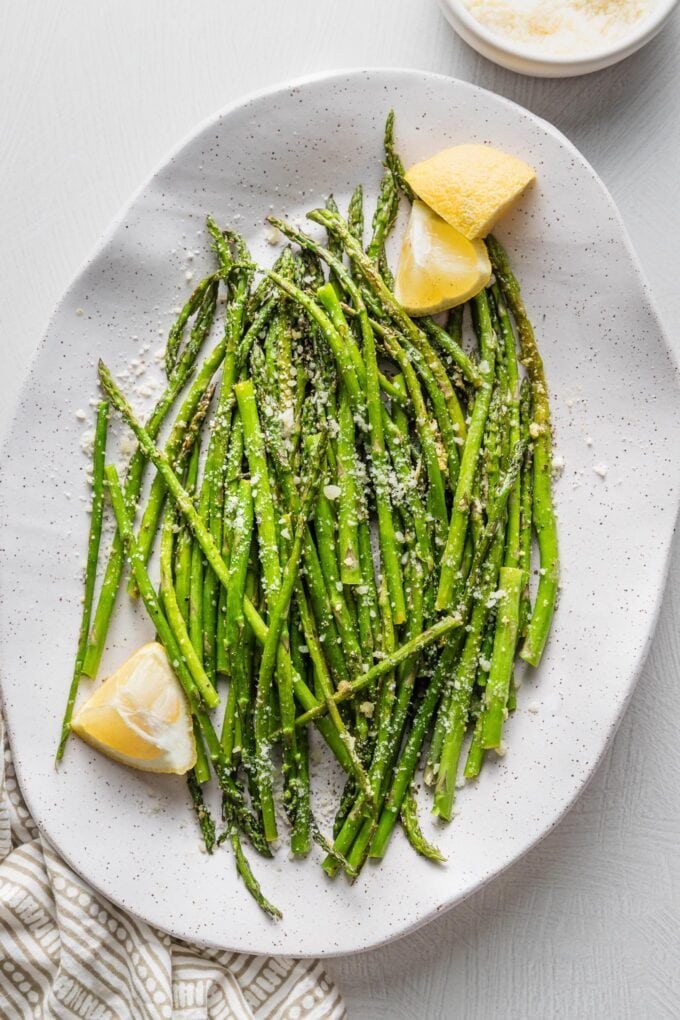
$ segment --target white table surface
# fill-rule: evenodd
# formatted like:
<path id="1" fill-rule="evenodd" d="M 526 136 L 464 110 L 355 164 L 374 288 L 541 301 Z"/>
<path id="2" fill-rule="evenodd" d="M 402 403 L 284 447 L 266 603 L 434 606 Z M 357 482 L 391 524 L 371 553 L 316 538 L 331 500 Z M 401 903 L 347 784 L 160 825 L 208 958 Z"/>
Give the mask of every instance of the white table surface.
<path id="1" fill-rule="evenodd" d="M 517 101 L 562 129 L 593 164 L 617 200 L 653 289 L 664 322 L 680 352 L 678 262 L 680 227 L 680 21 L 677 16 L 656 41 L 621 65 L 587 78 L 551 81 L 522 78 L 482 60 L 452 33 L 433 0 L 148 0 L 72 0 L 66 3 L 17 0 L 3 4 L 0 32 L 0 340 L 0 437 L 4 432 L 28 364 L 54 304 L 123 202 L 195 123 L 242 94 L 282 80 L 327 69 L 362 66 L 411 66 L 459 76 Z M 680 1017 L 680 744 L 680 551 L 677 545 L 654 645 L 628 712 L 601 768 L 573 811 L 543 843 L 492 885 L 416 934 L 368 954 L 329 961 L 354 1020 L 457 1017 L 463 1020 L 518 1020 Z"/>

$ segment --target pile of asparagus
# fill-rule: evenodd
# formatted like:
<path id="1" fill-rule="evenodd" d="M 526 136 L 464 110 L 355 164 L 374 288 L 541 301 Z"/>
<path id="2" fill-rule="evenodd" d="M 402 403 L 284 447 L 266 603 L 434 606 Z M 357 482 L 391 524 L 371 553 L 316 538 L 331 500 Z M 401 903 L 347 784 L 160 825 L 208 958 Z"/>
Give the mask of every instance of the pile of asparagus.
<path id="1" fill-rule="evenodd" d="M 207 220 L 217 269 L 197 286 L 169 333 L 165 358 L 167 385 L 145 425 L 138 421 L 107 367 L 100 361 L 99 376 L 106 398 L 99 409 L 94 451 L 93 504 L 80 641 L 58 756 L 62 756 L 81 674 L 96 677 L 121 579 L 130 564 L 129 594 L 141 598 L 188 698 L 199 756 L 188 781 L 207 849 L 227 839 L 247 888 L 271 916 L 280 914 L 265 898 L 243 851 L 242 838 L 267 857 L 278 838 L 275 772 L 280 766 L 291 853 L 304 857 L 316 841 L 325 851 L 324 872 L 355 878 L 368 858 L 382 858 L 398 819 L 415 850 L 435 860 L 443 858 L 419 830 L 413 784 L 421 760 L 437 817 L 450 821 L 465 735 L 472 732 L 462 773 L 477 777 L 488 749 L 502 752 L 503 725 L 516 703 L 514 656 L 538 666 L 550 627 L 558 586 L 557 536 L 551 491 L 552 428 L 543 366 L 517 283 L 502 245 L 488 237 L 494 282 L 467 305 L 452 310 L 444 326 L 430 317 L 413 320 L 396 301 L 384 248 L 402 198 L 412 199 L 393 141 L 393 115 L 386 126 L 384 173 L 366 247 L 362 188 L 357 186 L 344 219 L 332 199 L 308 216 L 327 231 L 324 244 L 277 218 L 269 222 L 289 242 L 270 271 L 257 270 L 242 237 Z M 347 775 L 332 834 L 325 837 L 315 822 L 310 783 L 309 727 L 313 726 Z M 105 458 L 108 406 L 128 424 L 138 441 L 123 484 Z M 94 609 L 93 599 L 106 491 L 118 526 Z M 222 793 L 224 830 L 219 837 L 201 792 L 213 772 Z M 226 296 L 223 336 L 199 367 L 199 356 L 213 329 L 220 292 Z M 141 521 L 134 522 L 146 465 L 156 471 Z M 540 561 L 533 608 L 529 596 L 533 532 L 537 536 Z M 160 533 L 160 583 L 154 586 L 146 565 Z M 181 394 L 183 398 L 167 439 L 159 446 L 159 432 Z M 463 328 L 476 336 L 475 351 L 463 342 Z M 222 702 L 223 720 L 218 730 L 213 712 Z"/>

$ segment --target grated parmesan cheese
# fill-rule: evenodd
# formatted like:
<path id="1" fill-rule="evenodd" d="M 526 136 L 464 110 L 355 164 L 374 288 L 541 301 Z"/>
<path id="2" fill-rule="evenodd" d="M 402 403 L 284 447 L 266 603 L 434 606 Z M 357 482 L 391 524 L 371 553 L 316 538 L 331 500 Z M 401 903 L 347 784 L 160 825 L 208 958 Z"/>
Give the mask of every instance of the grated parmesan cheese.
<path id="1" fill-rule="evenodd" d="M 623 38 L 632 31 L 635 25 L 656 6 L 655 0 L 465 0 L 467 8 L 476 19 L 496 34 L 508 37 L 512 41 L 546 54 L 580 56 L 600 49 Z"/>

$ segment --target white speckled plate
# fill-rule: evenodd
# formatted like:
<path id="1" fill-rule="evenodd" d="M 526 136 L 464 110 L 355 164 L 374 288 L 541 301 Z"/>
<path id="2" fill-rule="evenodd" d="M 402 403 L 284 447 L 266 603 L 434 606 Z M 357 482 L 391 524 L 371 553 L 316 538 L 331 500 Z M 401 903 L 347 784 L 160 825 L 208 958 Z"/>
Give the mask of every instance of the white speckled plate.
<path id="1" fill-rule="evenodd" d="M 469 84 L 415 71 L 384 70 L 332 74 L 249 98 L 202 125 L 139 192 L 63 298 L 40 346 L 4 451 L 2 491 L 2 693 L 15 762 L 28 805 L 40 828 L 76 870 L 107 896 L 149 922 L 184 938 L 244 951 L 309 955 L 345 953 L 371 947 L 413 929 L 468 895 L 514 861 L 556 824 L 589 779 L 623 711 L 652 634 L 678 505 L 680 428 L 676 367 L 615 206 L 594 171 L 556 130 L 523 109 Z M 161 346 L 177 300 L 188 291 L 186 250 L 200 249 L 193 262 L 197 278 L 208 263 L 202 225 L 206 211 L 244 231 L 258 256 L 269 261 L 273 253 L 264 242 L 263 217 L 271 209 L 295 218 L 333 192 L 342 205 L 358 180 L 374 195 L 379 178 L 383 119 L 391 106 L 397 111 L 398 143 L 408 164 L 457 141 L 491 142 L 526 159 L 538 169 L 538 185 L 498 232 L 510 247 L 541 342 L 553 398 L 557 445 L 566 465 L 558 489 L 564 590 L 547 654 L 539 671 L 524 680 L 517 711 L 507 725 L 508 756 L 485 767 L 480 782 L 459 792 L 459 816 L 434 836 L 449 858 L 445 868 L 416 857 L 398 832 L 380 869 L 369 866 L 356 885 L 325 880 L 316 853 L 303 863 L 290 861 L 284 848 L 274 862 L 254 861 L 268 896 L 284 910 L 282 923 L 270 923 L 244 892 L 226 849 L 210 858 L 201 855 L 182 780 L 144 776 L 113 764 L 73 739 L 60 772 L 54 771 L 53 758 L 78 626 L 85 533 L 86 460 L 79 446 L 84 425 L 75 415 L 94 392 L 96 356 L 121 370 L 145 341 Z M 152 633 L 145 620 L 125 609 L 119 617 L 105 665 L 110 667 Z"/>

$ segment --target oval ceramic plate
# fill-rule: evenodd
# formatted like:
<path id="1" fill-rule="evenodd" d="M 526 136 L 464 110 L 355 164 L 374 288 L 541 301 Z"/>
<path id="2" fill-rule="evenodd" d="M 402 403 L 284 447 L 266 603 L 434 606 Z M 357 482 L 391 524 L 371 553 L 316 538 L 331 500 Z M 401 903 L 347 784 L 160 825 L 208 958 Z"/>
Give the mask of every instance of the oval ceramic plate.
<path id="1" fill-rule="evenodd" d="M 518 858 L 556 823 L 588 781 L 621 715 L 654 629 L 678 502 L 680 425 L 675 365 L 617 211 L 591 167 L 555 129 L 517 106 L 469 84 L 408 70 L 336 73 L 251 97 L 205 123 L 136 195 L 56 310 L 32 368 L 3 455 L 2 694 L 16 767 L 30 810 L 43 832 L 73 867 L 106 896 L 153 924 L 183 938 L 248 952 L 322 955 L 359 951 L 407 932 L 464 898 Z M 270 923 L 247 896 L 226 850 L 203 856 L 182 780 L 138 774 L 102 758 L 74 738 L 58 773 L 52 763 L 77 635 L 87 519 L 82 407 L 91 421 L 97 356 L 120 372 L 146 347 L 146 361 L 163 342 L 175 304 L 189 289 L 186 271 L 202 275 L 209 259 L 203 225 L 206 212 L 244 232 L 259 260 L 272 261 L 262 222 L 270 209 L 297 220 L 332 191 L 342 206 L 359 180 L 374 198 L 379 180 L 383 123 L 390 107 L 396 110 L 398 144 L 407 164 L 457 142 L 488 142 L 519 155 L 538 169 L 538 184 L 498 231 L 510 248 L 541 343 L 552 392 L 557 448 L 566 465 L 557 486 L 564 590 L 541 670 L 525 678 L 517 711 L 507 725 L 507 755 L 486 765 L 478 783 L 460 791 L 454 823 L 433 833 L 423 798 L 425 825 L 449 858 L 445 868 L 416 857 L 398 832 L 381 867 L 368 866 L 354 886 L 324 878 L 316 851 L 304 862 L 290 861 L 284 847 L 273 862 L 253 861 L 267 894 L 285 913 L 282 923 Z M 103 669 L 113 666 L 152 633 L 144 618 L 122 608 Z M 132 377 L 124 384 L 139 396 L 142 387 Z M 316 808 L 328 826 L 322 795 Z"/>

